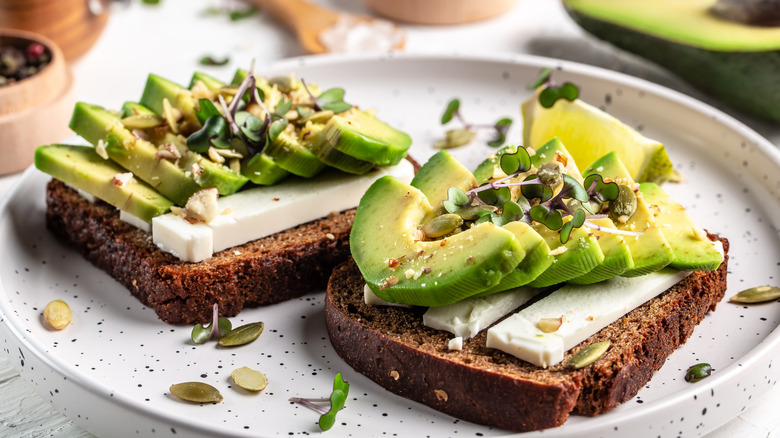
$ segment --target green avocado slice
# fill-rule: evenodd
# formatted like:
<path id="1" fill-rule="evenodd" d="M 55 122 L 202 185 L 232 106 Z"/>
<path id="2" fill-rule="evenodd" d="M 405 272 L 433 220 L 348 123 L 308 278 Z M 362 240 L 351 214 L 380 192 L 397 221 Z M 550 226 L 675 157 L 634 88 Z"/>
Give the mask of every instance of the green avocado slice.
<path id="1" fill-rule="evenodd" d="M 382 299 L 391 302 L 425 306 L 439 306 L 453 303 L 493 287 L 523 259 L 524 252 L 512 233 L 490 223 L 484 223 L 440 240 L 427 241 L 419 240 L 419 227 L 434 210 L 421 190 L 387 176 L 377 180 L 363 196 L 357 209 L 350 238 L 352 255 L 371 290 Z"/>
<path id="2" fill-rule="evenodd" d="M 706 233 L 693 222 L 681 205 L 676 202 L 655 183 L 640 183 L 640 190 L 646 202 L 650 205 L 650 209 L 656 213 L 656 220 L 662 232 L 670 244 L 675 257 L 670 266 L 680 270 L 714 270 L 718 268 L 723 260 L 723 255 L 715 247 L 713 243 L 706 237 Z"/>
<path id="3" fill-rule="evenodd" d="M 115 179 L 116 176 L 128 172 L 115 163 L 99 156 L 91 146 L 54 144 L 37 147 L 34 159 L 36 168 L 74 187 L 90 194 L 149 223 L 152 218 L 168 212 L 173 203 L 145 183 L 133 179 L 123 182 Z"/>

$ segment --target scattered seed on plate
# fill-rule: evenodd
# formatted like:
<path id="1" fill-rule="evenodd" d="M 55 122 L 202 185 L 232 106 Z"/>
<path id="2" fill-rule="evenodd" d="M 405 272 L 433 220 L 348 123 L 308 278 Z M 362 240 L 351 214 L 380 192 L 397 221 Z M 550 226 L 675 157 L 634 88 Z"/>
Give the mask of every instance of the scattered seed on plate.
<path id="1" fill-rule="evenodd" d="M 268 382 L 266 375 L 259 371 L 254 370 L 247 367 L 242 367 L 232 371 L 231 376 L 235 383 L 242 388 L 251 391 L 261 391 L 267 386 Z"/>
<path id="2" fill-rule="evenodd" d="M 72 313 L 70 308 L 66 302 L 60 299 L 56 299 L 48 303 L 45 308 L 43 314 L 45 321 L 53 328 L 59 330 L 63 329 L 72 321 Z"/>
<path id="3" fill-rule="evenodd" d="M 772 286 L 759 286 L 747 289 L 746 289 L 729 298 L 731 302 L 742 303 L 760 303 L 780 299 L 780 288 Z"/>
<path id="4" fill-rule="evenodd" d="M 224 335 L 219 339 L 219 344 L 223 346 L 238 346 L 246 344 L 253 341 L 263 332 L 264 326 L 263 322 L 257 322 L 248 324 L 235 328 Z"/>
<path id="5" fill-rule="evenodd" d="M 221 402 L 223 398 L 219 391 L 211 385 L 201 382 L 185 382 L 181 383 L 175 384 L 168 388 L 173 395 L 183 400 L 202 403 L 217 402 Z"/>

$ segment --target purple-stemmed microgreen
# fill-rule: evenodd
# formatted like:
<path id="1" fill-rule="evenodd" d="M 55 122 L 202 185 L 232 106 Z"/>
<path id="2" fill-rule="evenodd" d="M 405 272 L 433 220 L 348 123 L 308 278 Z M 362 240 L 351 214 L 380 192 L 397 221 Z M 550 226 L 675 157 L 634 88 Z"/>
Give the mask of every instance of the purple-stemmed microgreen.
<path id="1" fill-rule="evenodd" d="M 543 87 L 539 94 L 539 103 L 545 108 L 550 108 L 560 99 L 564 99 L 570 101 L 576 100 L 579 95 L 579 88 L 570 82 L 566 82 L 560 85 L 555 85 L 552 79 L 552 69 L 548 67 L 544 67 L 540 72 L 538 77 L 526 86 L 530 90 L 534 90 L 540 87 Z"/>
<path id="2" fill-rule="evenodd" d="M 599 214 L 603 205 L 617 199 L 618 185 L 613 182 L 605 182 L 601 175 L 590 175 L 583 186 L 574 178 L 563 172 L 558 164 L 544 164 L 533 173 L 530 156 L 524 147 L 502 151 L 498 163 L 505 176 L 485 183 L 466 192 L 453 186 L 448 189 L 448 198 L 443 201 L 443 207 L 450 213 L 459 214 L 465 220 L 473 220 L 477 223 L 488 222 L 501 226 L 513 221 L 538 222 L 550 229 L 559 231 L 561 243 L 567 242 L 573 230 L 582 226 L 616 234 L 636 236 L 643 233 L 619 230 L 601 226 L 589 221 L 605 217 Z M 514 201 L 511 187 L 520 187 L 520 194 Z"/>
<path id="3" fill-rule="evenodd" d="M 486 143 L 492 147 L 500 147 L 505 143 L 507 134 L 512 124 L 512 119 L 507 117 L 501 118 L 492 124 L 476 124 L 467 122 L 460 112 L 460 101 L 457 97 L 448 102 L 441 117 L 441 124 L 445 125 L 456 119 L 461 123 L 461 128 L 450 129 L 445 132 L 445 138 L 436 142 L 433 147 L 440 149 L 447 149 L 467 145 L 476 137 L 478 130 L 489 130 L 495 133 L 494 138 Z"/>
<path id="4" fill-rule="evenodd" d="M 345 89 L 341 88 L 330 88 L 320 93 L 319 96 L 314 96 L 304 80 L 302 78 L 301 81 L 302 85 L 312 101 L 315 111 L 320 111 L 329 110 L 336 114 L 345 112 L 352 108 L 351 104 L 344 102 Z"/>
<path id="5" fill-rule="evenodd" d="M 213 308 L 212 322 L 209 326 L 205 326 L 202 324 L 198 324 L 192 329 L 191 337 L 194 343 L 198 344 L 202 344 L 211 339 L 217 339 L 231 331 L 232 325 L 230 321 L 226 318 L 218 316 L 218 307 L 217 303 L 214 303 Z"/>
<path id="6" fill-rule="evenodd" d="M 300 404 L 321 414 L 318 423 L 321 430 L 325 431 L 330 429 L 335 423 L 336 414 L 344 407 L 349 391 L 349 383 L 343 380 L 341 373 L 337 373 L 334 379 L 333 390 L 329 397 L 325 398 L 313 398 L 291 397 L 288 401 Z M 326 408 L 323 403 L 329 403 L 330 407 Z"/>

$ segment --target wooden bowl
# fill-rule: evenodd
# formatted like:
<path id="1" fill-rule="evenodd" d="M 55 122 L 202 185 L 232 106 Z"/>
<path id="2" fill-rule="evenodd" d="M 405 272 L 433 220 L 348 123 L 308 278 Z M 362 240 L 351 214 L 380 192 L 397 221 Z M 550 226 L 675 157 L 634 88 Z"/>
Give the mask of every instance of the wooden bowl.
<path id="1" fill-rule="evenodd" d="M 0 0 L 0 28 L 5 28 L 25 30 L 45 36 L 54 41 L 59 45 L 67 60 L 71 61 L 84 54 L 95 42 L 102 32 L 108 17 L 107 0 Z"/>
<path id="2" fill-rule="evenodd" d="M 51 54 L 51 62 L 34 75 L 5 86 L 0 86 L 0 175 L 21 171 L 32 163 L 34 150 L 38 145 L 61 141 L 72 134 L 68 126 L 69 119 L 74 103 L 72 74 L 65 61 L 63 53 L 53 41 L 33 33 L 16 30 L 0 30 L 0 46 L 12 45 L 23 48 L 34 42 L 42 44 Z"/>
<path id="3" fill-rule="evenodd" d="M 508 11 L 516 4 L 518 0 L 365 0 L 366 5 L 376 12 L 390 19 L 417 24 L 448 25 L 479 21 L 494 17 Z"/>

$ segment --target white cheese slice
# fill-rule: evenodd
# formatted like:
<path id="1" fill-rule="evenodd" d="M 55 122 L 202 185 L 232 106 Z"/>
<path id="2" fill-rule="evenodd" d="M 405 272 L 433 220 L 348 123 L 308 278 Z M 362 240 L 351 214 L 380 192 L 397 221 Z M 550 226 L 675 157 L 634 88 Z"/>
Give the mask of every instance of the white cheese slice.
<path id="1" fill-rule="evenodd" d="M 669 268 L 639 277 L 629 278 L 618 277 L 602 282 L 590 285 L 567 285 L 511 316 L 487 331 L 487 347 L 498 349 L 541 367 L 553 366 L 563 360 L 563 353 L 640 305 L 656 296 L 688 276 L 691 272 L 674 270 Z M 539 329 L 539 321 L 544 318 L 560 318 L 564 320 L 558 330 L 552 333 L 546 333 Z"/>
<path id="2" fill-rule="evenodd" d="M 363 175 L 352 175 L 330 169 L 314 179 L 292 178 L 279 185 L 254 188 L 218 198 L 219 209 L 224 212 L 208 223 L 192 225 L 180 216 L 171 213 L 153 218 L 152 222 L 153 240 L 161 249 L 173 253 L 183 260 L 197 262 L 210 257 L 216 252 L 273 234 L 282 230 L 326 216 L 332 212 L 342 211 L 357 206 L 363 194 L 376 179 L 386 175 L 391 175 L 404 182 L 409 183 L 414 175 L 413 165 L 405 159 L 395 166 L 381 167 Z"/>
<path id="3" fill-rule="evenodd" d="M 473 337 L 483 329 L 490 326 L 505 315 L 532 299 L 541 289 L 522 287 L 507 291 L 496 293 L 482 297 L 474 297 L 465 299 L 449 305 L 429 308 L 423 316 L 424 325 L 436 329 L 448 331 L 456 336 L 468 339 Z"/>
<path id="4" fill-rule="evenodd" d="M 144 231 L 150 234 L 151 230 L 151 224 L 136 216 L 123 210 L 119 210 L 119 219 Z"/>
<path id="5" fill-rule="evenodd" d="M 366 284 L 364 287 L 364 300 L 365 304 L 372 306 L 390 306 L 407 308 L 411 308 L 411 306 L 404 304 L 394 303 L 386 301 L 377 296 Z"/>

